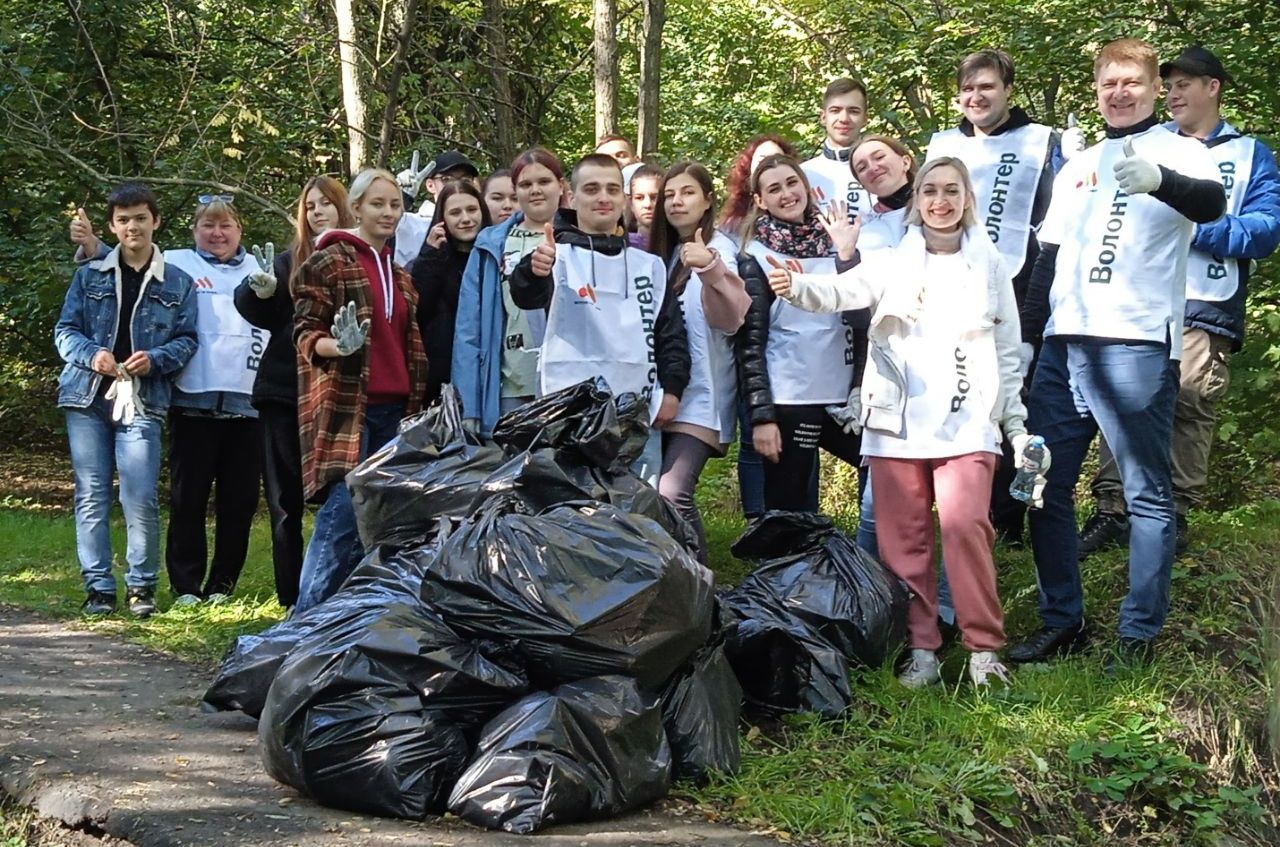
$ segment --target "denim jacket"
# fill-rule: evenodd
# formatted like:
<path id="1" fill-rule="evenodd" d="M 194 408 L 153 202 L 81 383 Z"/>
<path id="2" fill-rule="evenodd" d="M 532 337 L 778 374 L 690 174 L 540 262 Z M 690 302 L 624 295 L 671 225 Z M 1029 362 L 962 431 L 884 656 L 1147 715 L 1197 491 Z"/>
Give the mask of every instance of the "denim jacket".
<path id="1" fill-rule="evenodd" d="M 65 363 L 59 381 L 58 406 L 83 409 L 93 403 L 103 377 L 92 369 L 92 361 L 99 351 L 113 349 L 120 320 L 131 320 L 133 350 L 146 352 L 152 361 L 150 374 L 139 379 L 138 392 L 149 417 L 163 417 L 170 404 L 173 379 L 196 351 L 196 307 L 190 275 L 165 263 L 163 253 L 155 247 L 150 266 L 146 269 L 136 305 L 131 317 L 119 315 L 121 252 L 119 246 L 103 257 L 80 266 L 72 278 L 54 334 L 55 347 Z"/>

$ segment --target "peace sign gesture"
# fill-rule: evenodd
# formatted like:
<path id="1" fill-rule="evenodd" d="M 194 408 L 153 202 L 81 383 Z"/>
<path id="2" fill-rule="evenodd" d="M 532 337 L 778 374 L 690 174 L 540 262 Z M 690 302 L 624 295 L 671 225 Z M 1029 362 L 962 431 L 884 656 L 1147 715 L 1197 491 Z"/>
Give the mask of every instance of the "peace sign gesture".
<path id="1" fill-rule="evenodd" d="M 420 156 L 416 149 L 412 154 L 411 164 L 409 168 L 398 173 L 396 177 L 397 183 L 405 194 L 411 197 L 415 197 L 424 180 L 430 175 L 434 168 L 434 162 L 429 162 L 425 168 L 419 169 Z"/>
<path id="2" fill-rule="evenodd" d="M 271 299 L 277 287 L 277 281 L 273 271 L 275 248 L 273 242 L 267 242 L 265 251 L 258 245 L 253 245 L 252 252 L 261 269 L 247 276 L 249 286 L 256 296 L 261 299 Z"/>
<path id="3" fill-rule="evenodd" d="M 825 212 L 819 215 L 819 223 L 830 237 L 840 259 L 851 260 L 855 254 L 862 223 L 861 216 L 856 216 L 852 223 L 849 219 L 847 202 L 832 199 Z"/>

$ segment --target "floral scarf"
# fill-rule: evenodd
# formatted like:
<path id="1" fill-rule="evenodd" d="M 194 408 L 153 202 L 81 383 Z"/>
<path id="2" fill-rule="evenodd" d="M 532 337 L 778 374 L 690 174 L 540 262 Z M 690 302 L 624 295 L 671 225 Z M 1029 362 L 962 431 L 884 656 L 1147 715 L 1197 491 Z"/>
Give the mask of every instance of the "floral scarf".
<path id="1" fill-rule="evenodd" d="M 802 223 L 793 223 L 782 221 L 766 213 L 758 218 L 755 228 L 755 238 L 772 251 L 783 255 L 800 259 L 819 258 L 833 255 L 834 249 L 830 237 L 819 221 L 819 214 L 815 203 L 810 202 Z"/>

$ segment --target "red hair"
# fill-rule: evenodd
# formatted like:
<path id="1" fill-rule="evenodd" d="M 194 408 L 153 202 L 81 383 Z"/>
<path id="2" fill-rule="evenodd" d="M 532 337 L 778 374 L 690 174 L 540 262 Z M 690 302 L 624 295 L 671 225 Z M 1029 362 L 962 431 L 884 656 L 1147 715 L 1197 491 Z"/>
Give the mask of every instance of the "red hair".
<path id="1" fill-rule="evenodd" d="M 754 136 L 734 159 L 728 171 L 725 201 L 721 212 L 720 227 L 732 230 L 741 222 L 751 209 L 753 204 L 751 182 L 751 161 L 758 147 L 767 142 L 771 142 L 777 145 L 788 158 L 796 158 L 796 151 L 792 144 L 773 132 Z"/>
<path id="2" fill-rule="evenodd" d="M 534 147 L 519 154 L 513 161 L 509 169 L 513 186 L 518 182 L 521 171 L 526 167 L 532 164 L 539 164 L 547 168 L 553 173 L 557 180 L 564 181 L 564 169 L 558 158 L 550 151 L 542 147 Z"/>

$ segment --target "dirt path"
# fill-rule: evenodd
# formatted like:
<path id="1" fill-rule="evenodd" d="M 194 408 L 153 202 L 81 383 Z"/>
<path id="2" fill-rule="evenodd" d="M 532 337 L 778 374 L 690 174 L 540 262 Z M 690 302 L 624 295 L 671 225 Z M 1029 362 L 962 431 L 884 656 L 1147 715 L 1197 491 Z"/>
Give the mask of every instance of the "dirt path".
<path id="1" fill-rule="evenodd" d="M 594 845 L 692 845 L 762 847 L 775 841 L 680 815 L 677 807 L 659 808 L 600 823 L 556 828 L 532 839 L 480 831 L 453 820 L 418 823 L 366 817 L 320 807 L 267 777 L 259 762 L 254 721 L 238 714 L 205 715 L 196 707 L 208 678 L 195 666 L 100 634 L 76 629 L 6 606 L 0 606 L 0 791 L 43 816 L 144 847 L 243 845 L 434 845 L 456 847 L 539 844 L 549 847 L 590 847 Z"/>

